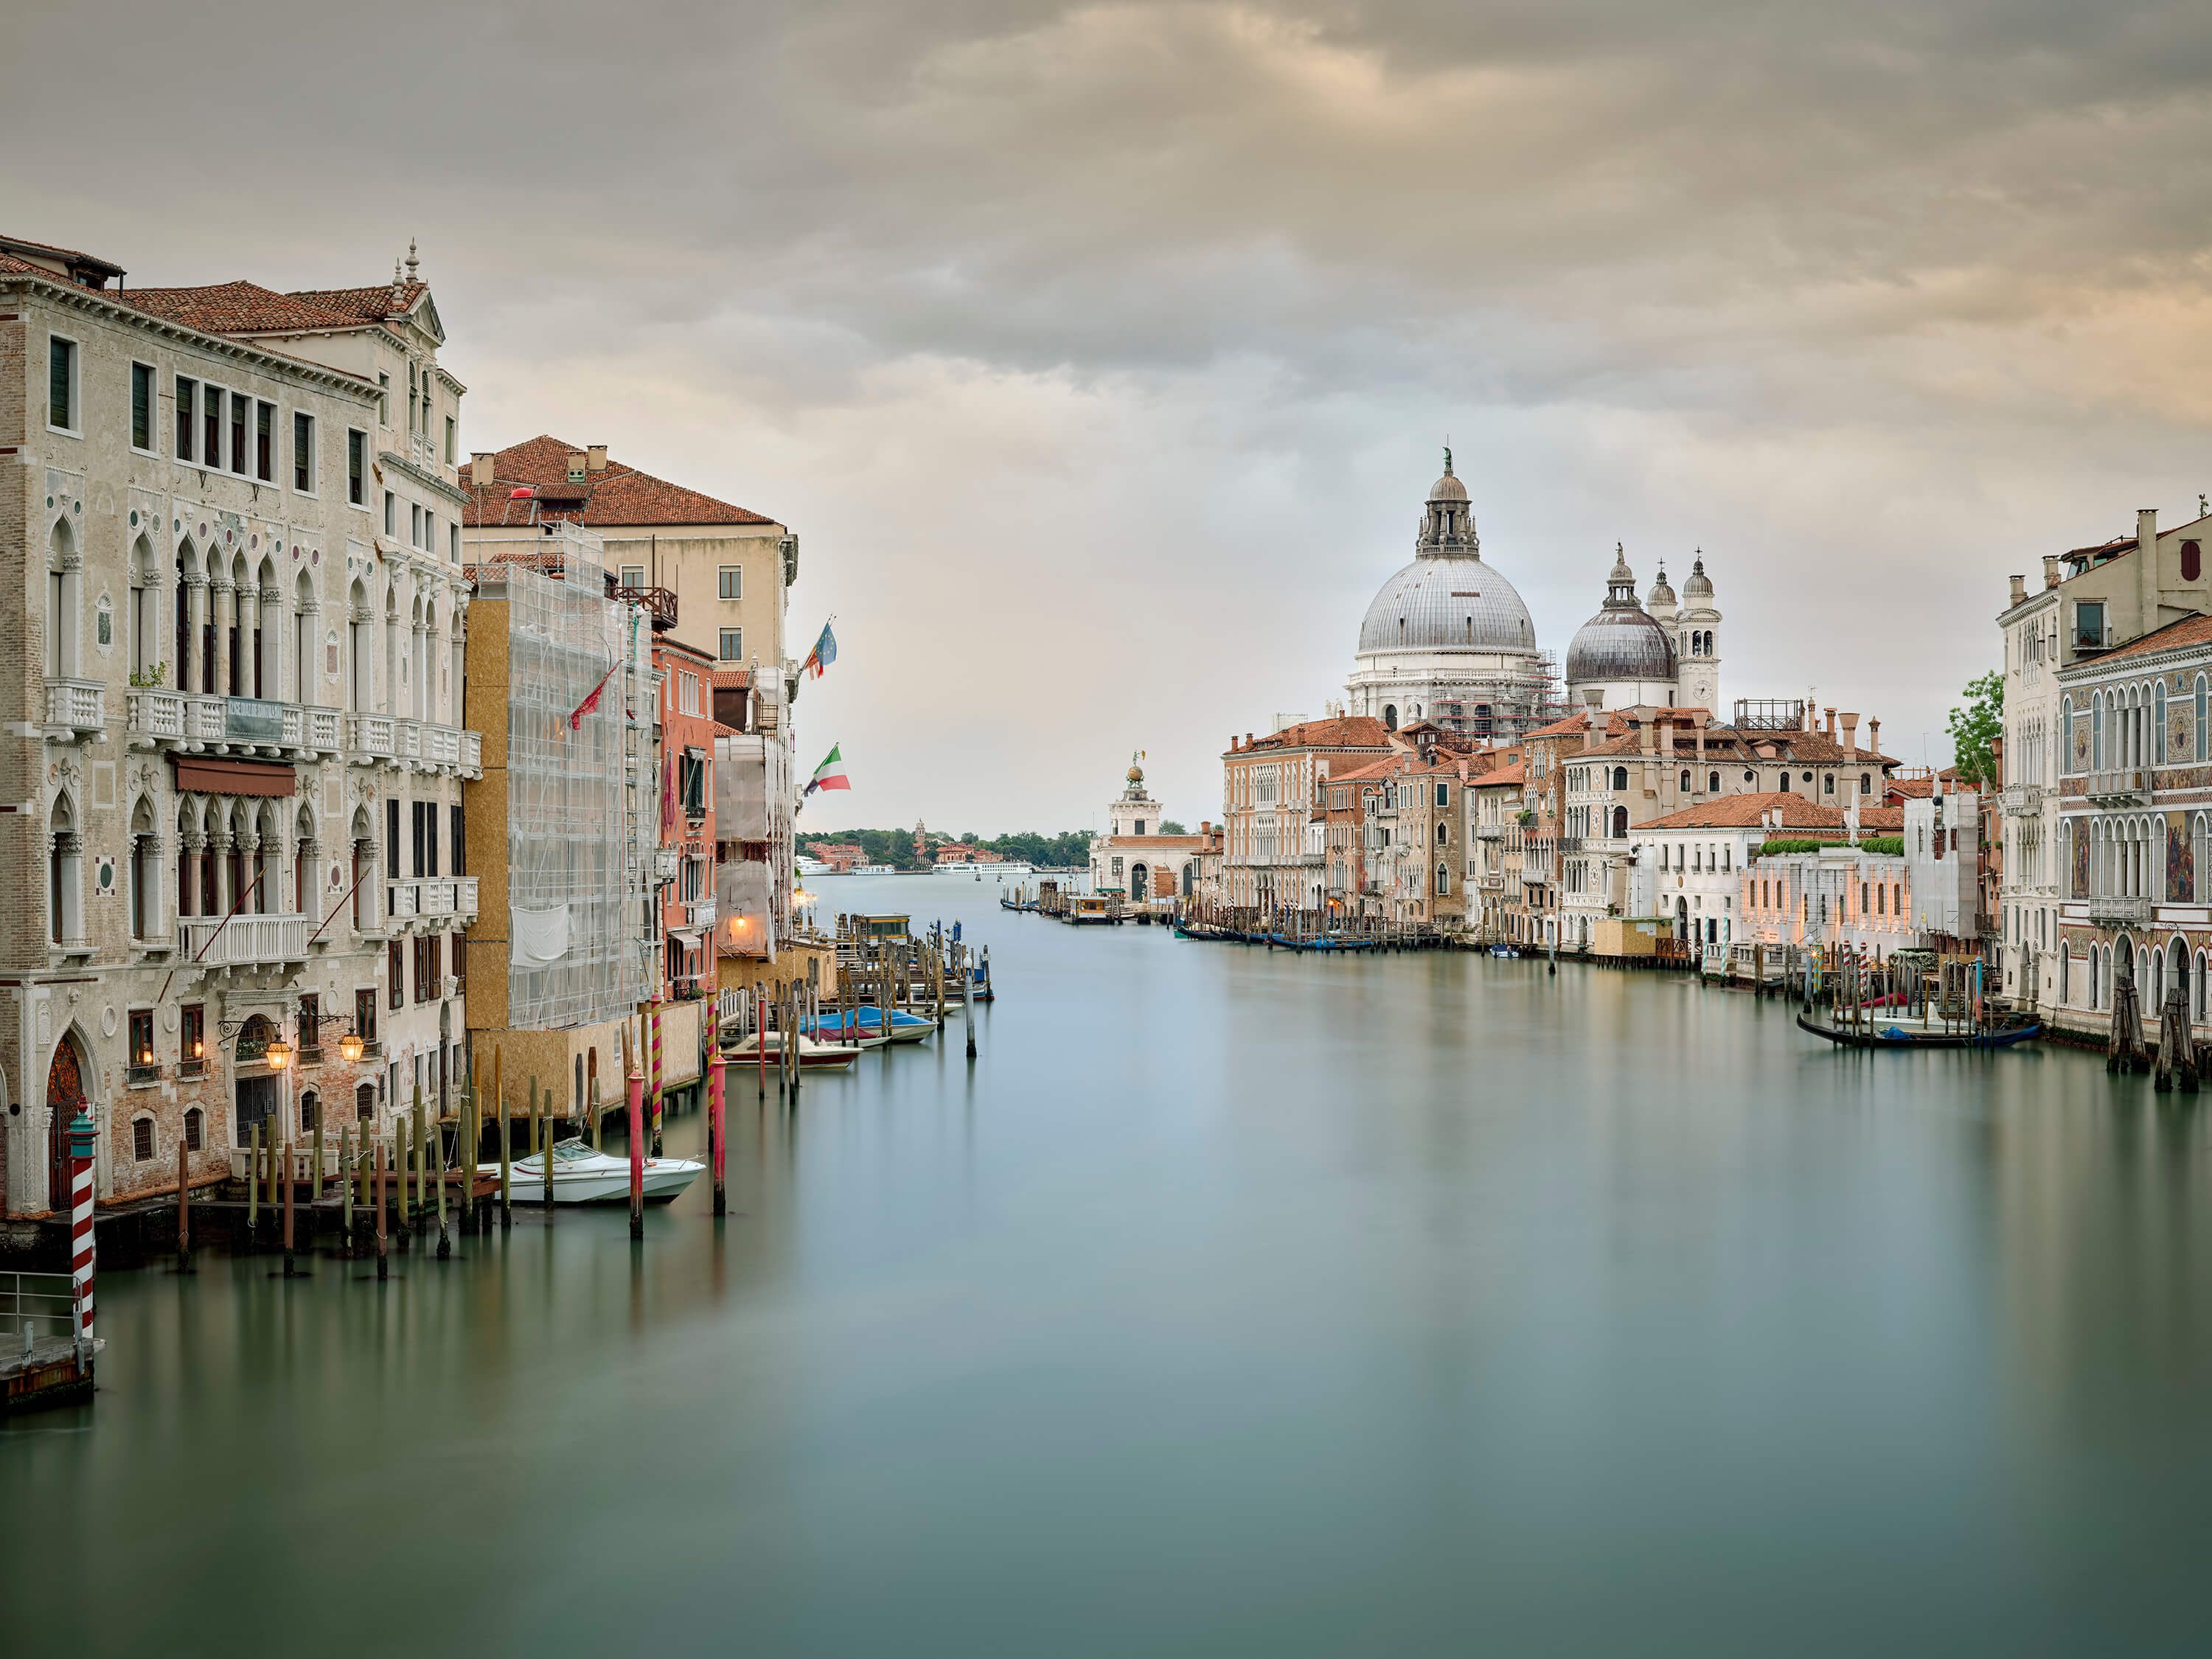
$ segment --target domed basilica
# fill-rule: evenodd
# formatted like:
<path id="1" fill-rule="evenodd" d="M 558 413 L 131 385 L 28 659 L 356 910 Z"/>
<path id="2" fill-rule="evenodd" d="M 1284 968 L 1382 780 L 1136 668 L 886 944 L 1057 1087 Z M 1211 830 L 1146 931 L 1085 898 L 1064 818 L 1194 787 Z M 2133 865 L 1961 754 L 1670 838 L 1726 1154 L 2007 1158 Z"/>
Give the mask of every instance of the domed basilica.
<path id="1" fill-rule="evenodd" d="M 1386 582 L 1366 611 L 1348 689 L 1348 713 L 1377 718 L 1390 730 L 1423 719 L 1479 738 L 1516 737 L 1546 717 L 1550 681 L 1527 605 L 1504 574 L 1483 561 L 1466 487 L 1454 474 L 1448 448 L 1443 474 L 1432 485 L 1417 537 L 1414 558 Z"/>
<path id="2" fill-rule="evenodd" d="M 1443 472 L 1431 489 L 1411 561 L 1386 581 L 1365 612 L 1348 689 L 1348 713 L 1375 717 L 1392 730 L 1423 720 L 1479 740 L 1509 741 L 1572 708 L 1619 708 L 1644 704 L 1717 709 L 1718 613 L 1699 554 L 1679 602 L 1662 570 L 1644 603 L 1638 603 L 1632 574 L 1618 546 L 1602 607 L 1575 635 L 1567 654 L 1564 705 L 1549 657 L 1539 648 L 1529 611 L 1513 585 L 1481 556 L 1467 488 L 1455 476 L 1447 448 Z"/>

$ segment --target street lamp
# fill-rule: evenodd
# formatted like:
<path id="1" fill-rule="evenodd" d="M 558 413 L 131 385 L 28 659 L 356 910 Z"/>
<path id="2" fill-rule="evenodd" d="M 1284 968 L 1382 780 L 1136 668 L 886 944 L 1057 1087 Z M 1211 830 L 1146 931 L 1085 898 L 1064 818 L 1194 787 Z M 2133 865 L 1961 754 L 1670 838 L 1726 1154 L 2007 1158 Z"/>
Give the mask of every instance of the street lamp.
<path id="1" fill-rule="evenodd" d="M 290 1047 L 280 1037 L 270 1039 L 264 1050 L 264 1057 L 270 1071 L 282 1071 L 289 1063 L 290 1057 Z"/>
<path id="2" fill-rule="evenodd" d="M 340 1038 L 337 1049 L 342 1059 L 349 1065 L 357 1062 L 362 1057 L 364 1051 L 364 1044 L 361 1036 L 356 1032 L 349 1030 Z"/>

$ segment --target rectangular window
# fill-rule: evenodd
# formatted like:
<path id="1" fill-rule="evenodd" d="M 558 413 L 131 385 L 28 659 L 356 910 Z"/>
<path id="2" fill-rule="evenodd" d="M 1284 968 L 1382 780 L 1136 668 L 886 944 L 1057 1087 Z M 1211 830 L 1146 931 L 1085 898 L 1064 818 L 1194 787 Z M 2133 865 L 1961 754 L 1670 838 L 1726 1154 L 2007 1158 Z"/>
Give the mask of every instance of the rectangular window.
<path id="1" fill-rule="evenodd" d="M 365 506 L 366 457 L 367 434 L 357 429 L 348 429 L 348 501 L 351 505 Z"/>
<path id="2" fill-rule="evenodd" d="M 742 629 L 725 628 L 719 631 L 719 656 L 722 660 L 735 661 L 743 659 Z"/>
<path id="3" fill-rule="evenodd" d="M 718 567 L 718 598 L 725 601 L 734 601 L 742 599 L 743 567 L 732 566 Z"/>
<path id="4" fill-rule="evenodd" d="M 410 545 L 419 548 L 424 546 L 424 516 L 422 509 L 419 504 L 410 502 Z"/>
<path id="5" fill-rule="evenodd" d="M 132 1011 L 129 1015 L 129 1050 L 128 1063 L 134 1067 L 150 1067 L 155 1064 L 154 1014 L 151 1009 Z"/>
<path id="6" fill-rule="evenodd" d="M 437 803 L 425 803 L 424 814 L 428 860 L 424 873 L 434 878 L 441 874 Z"/>
<path id="7" fill-rule="evenodd" d="M 295 411 L 292 422 L 292 454 L 293 487 L 300 493 L 313 493 L 314 487 L 314 418 L 306 412 Z"/>
<path id="8" fill-rule="evenodd" d="M 453 856 L 453 861 L 457 877 L 465 873 L 464 858 L 465 846 L 463 810 L 459 803 L 450 805 L 450 843 Z"/>
<path id="9" fill-rule="evenodd" d="M 623 565 L 620 569 L 619 586 L 633 588 L 643 588 L 646 585 L 646 567 L 640 565 Z"/>
<path id="10" fill-rule="evenodd" d="M 405 957 L 401 940 L 394 939 L 388 945 L 388 972 L 389 977 L 387 1006 L 395 1012 L 404 1006 L 405 982 Z"/>
<path id="11" fill-rule="evenodd" d="M 457 461 L 457 422 L 454 416 L 448 415 L 444 419 L 444 434 L 443 459 L 446 465 L 455 465 Z"/>
<path id="12" fill-rule="evenodd" d="M 246 475 L 250 470 L 247 441 L 248 400 L 243 394 L 234 392 L 229 397 L 229 465 L 231 471 L 240 475 Z"/>
<path id="13" fill-rule="evenodd" d="M 178 375 L 175 381 L 175 459 L 189 463 L 195 459 L 195 410 L 197 383 L 190 378 Z"/>
<path id="14" fill-rule="evenodd" d="M 400 879 L 403 874 L 399 861 L 399 802 L 395 799 L 386 799 L 386 823 L 387 837 L 386 857 L 387 874 L 390 879 Z"/>
<path id="15" fill-rule="evenodd" d="M 179 1060 L 187 1064 L 204 1063 L 205 1057 L 204 1004 L 185 1005 L 182 1009 L 179 1036 Z"/>
<path id="16" fill-rule="evenodd" d="M 143 1163 L 151 1161 L 155 1156 L 154 1121 L 149 1117 L 138 1117 L 132 1123 L 133 1150 L 134 1160 Z"/>
<path id="17" fill-rule="evenodd" d="M 220 388 L 203 383 L 200 394 L 201 434 L 199 465 L 205 468 L 220 470 L 222 466 L 222 435 L 223 393 Z"/>
<path id="18" fill-rule="evenodd" d="M 77 349 L 75 342 L 49 335 L 49 425 L 71 432 L 76 428 Z"/>
<path id="19" fill-rule="evenodd" d="M 2080 649 L 2096 649 L 2103 647 L 2105 631 L 2105 606 L 2103 601 L 2078 601 L 2075 606 L 2075 648 Z"/>
<path id="20" fill-rule="evenodd" d="M 459 563 L 461 558 L 461 541 L 460 526 L 458 522 L 448 526 L 448 557 L 453 562 Z"/>
<path id="21" fill-rule="evenodd" d="M 131 442 L 133 448 L 142 451 L 152 451 L 155 422 L 155 371 L 150 365 L 133 362 L 131 367 Z"/>
<path id="22" fill-rule="evenodd" d="M 300 1000 L 297 1027 L 299 1036 L 299 1048 L 303 1056 L 312 1053 L 319 1053 L 321 1022 L 319 1016 L 319 1001 L 318 994 L 303 994 Z"/>
<path id="23" fill-rule="evenodd" d="M 355 1017 L 355 1032 L 365 1043 L 375 1042 L 377 1035 L 377 1005 L 375 991 L 371 988 L 357 989 L 356 997 Z"/>
<path id="24" fill-rule="evenodd" d="M 388 374 L 380 372 L 378 375 L 378 418 L 380 428 L 389 428 L 389 391 L 390 382 Z"/>
<path id="25" fill-rule="evenodd" d="M 275 464 L 275 427 L 276 410 L 275 405 L 264 401 L 258 401 L 255 407 L 255 437 L 254 476 L 261 482 L 273 482 Z"/>
<path id="26" fill-rule="evenodd" d="M 410 804 L 411 870 L 417 878 L 428 873 L 425 865 L 425 803 L 418 801 Z"/>
<path id="27" fill-rule="evenodd" d="M 185 1115 L 185 1144 L 188 1151 L 197 1152 L 204 1150 L 204 1114 L 199 1108 L 192 1108 Z"/>
<path id="28" fill-rule="evenodd" d="M 396 519 L 397 500 L 395 492 L 386 490 L 383 496 L 383 527 L 385 535 L 388 538 L 396 538 Z"/>

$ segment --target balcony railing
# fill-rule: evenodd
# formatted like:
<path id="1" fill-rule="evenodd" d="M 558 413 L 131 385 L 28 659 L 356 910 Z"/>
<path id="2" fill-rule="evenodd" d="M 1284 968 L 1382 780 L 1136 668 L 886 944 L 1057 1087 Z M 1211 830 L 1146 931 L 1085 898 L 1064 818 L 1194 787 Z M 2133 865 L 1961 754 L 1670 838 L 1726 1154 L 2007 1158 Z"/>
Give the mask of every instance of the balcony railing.
<path id="1" fill-rule="evenodd" d="M 179 692 L 154 689 L 134 689 L 126 694 L 127 729 L 131 737 L 149 744 L 180 742 L 185 732 L 185 697 Z"/>
<path id="2" fill-rule="evenodd" d="M 2002 810 L 2008 816 L 2021 817 L 2036 815 L 2041 811 L 2043 793 L 2040 785 L 2016 783 L 2005 786 L 2002 796 Z"/>
<path id="3" fill-rule="evenodd" d="M 470 877 L 408 878 L 387 883 L 387 917 L 394 922 L 454 917 L 473 921 L 477 913 L 477 878 Z"/>
<path id="4" fill-rule="evenodd" d="M 465 729 L 459 732 L 457 765 L 463 775 L 471 777 L 480 777 L 482 773 L 481 748 L 481 733 Z"/>
<path id="5" fill-rule="evenodd" d="M 304 915 L 240 914 L 226 919 L 216 916 L 186 917 L 179 920 L 178 949 L 185 962 L 204 967 L 277 964 L 306 959 L 309 922 Z"/>
<path id="6" fill-rule="evenodd" d="M 356 753 L 371 757 L 388 758 L 394 755 L 394 720 L 390 716 L 355 714 L 348 718 L 348 745 Z"/>
<path id="7" fill-rule="evenodd" d="M 51 732 L 64 732 L 71 738 L 97 736 L 105 729 L 105 687 L 101 682 L 74 679 L 48 679 L 46 683 L 46 725 Z"/>
<path id="8" fill-rule="evenodd" d="M 690 927 L 711 928 L 715 925 L 717 918 L 717 905 L 715 900 L 710 898 L 690 902 L 686 904 L 687 923 Z"/>
<path id="9" fill-rule="evenodd" d="M 2146 896 L 2102 896 L 2091 898 L 2087 902 L 2088 914 L 2093 923 L 2109 927 L 2142 926 L 2149 922 L 2153 902 Z"/>
<path id="10" fill-rule="evenodd" d="M 2128 768 L 2094 772 L 2088 775 L 2086 792 L 2092 799 L 2126 804 L 2140 804 L 2147 798 L 2149 788 L 2149 775 L 2145 769 Z"/>
<path id="11" fill-rule="evenodd" d="M 641 605 L 650 613 L 653 627 L 659 629 L 674 627 L 678 620 L 678 597 L 672 589 L 659 586 L 623 586 L 615 588 L 614 596 L 617 601 Z"/>

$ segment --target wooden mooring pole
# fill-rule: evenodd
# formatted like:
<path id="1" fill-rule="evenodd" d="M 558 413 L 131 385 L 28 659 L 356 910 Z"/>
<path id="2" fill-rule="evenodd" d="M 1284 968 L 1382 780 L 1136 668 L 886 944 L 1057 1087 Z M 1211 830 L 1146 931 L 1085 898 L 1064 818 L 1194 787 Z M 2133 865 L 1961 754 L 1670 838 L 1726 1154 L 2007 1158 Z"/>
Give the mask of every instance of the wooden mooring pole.
<path id="1" fill-rule="evenodd" d="M 726 1214 L 726 1129 L 725 1110 L 725 1075 L 719 1047 L 719 999 L 708 1009 L 705 1063 L 709 1066 L 708 1088 L 710 1156 L 713 1185 L 712 1214 L 719 1218 Z"/>
<path id="2" fill-rule="evenodd" d="M 643 1241 L 643 1148 L 644 1139 L 643 1101 L 644 1080 L 633 1059 L 630 1027 L 628 1019 L 624 1019 L 623 1058 L 627 1097 L 630 1207 L 629 1231 L 633 1242 Z"/>
<path id="3" fill-rule="evenodd" d="M 288 1133 L 283 1146 L 282 1224 L 283 1276 L 287 1279 L 296 1276 L 295 1253 L 295 1188 L 293 1144 Z"/>
<path id="4" fill-rule="evenodd" d="M 389 1142 L 380 1139 L 374 1152 L 375 1189 L 374 1219 L 377 1275 L 380 1281 L 388 1279 L 388 1252 L 386 1212 L 386 1188 Z"/>
<path id="5" fill-rule="evenodd" d="M 193 1272 L 191 1251 L 190 1192 L 189 1151 L 184 1139 L 180 1135 L 178 1146 L 177 1270 L 180 1274 Z"/>

